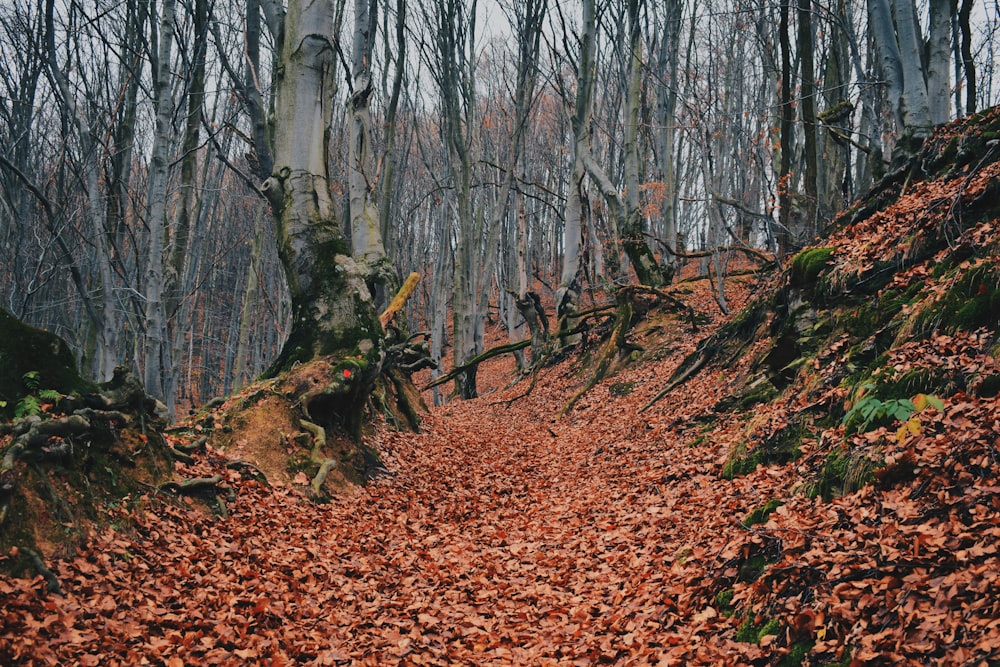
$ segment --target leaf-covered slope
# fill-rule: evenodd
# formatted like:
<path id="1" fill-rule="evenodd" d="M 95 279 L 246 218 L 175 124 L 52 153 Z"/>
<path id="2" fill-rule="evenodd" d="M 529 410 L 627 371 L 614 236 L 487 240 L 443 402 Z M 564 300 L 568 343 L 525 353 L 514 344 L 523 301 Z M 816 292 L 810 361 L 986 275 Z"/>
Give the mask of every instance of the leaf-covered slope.
<path id="1" fill-rule="evenodd" d="M 587 380 L 573 360 L 543 371 L 529 396 L 521 384 L 435 410 L 419 435 L 378 429 L 372 440 L 390 474 L 317 507 L 278 479 L 269 488 L 213 450 L 178 468 L 185 477 L 219 477 L 234 492 L 226 519 L 216 519 L 162 493 L 116 515 L 134 531 L 102 534 L 81 557 L 53 565 L 66 596 L 45 596 L 42 581 L 0 580 L 0 662 L 32 664 L 276 664 L 437 665 L 698 664 L 703 665 L 998 664 L 1000 657 L 998 448 L 997 329 L 990 300 L 996 289 L 997 225 L 987 192 L 998 183 L 993 149 L 981 136 L 998 122 L 991 111 L 975 133 L 956 123 L 932 143 L 971 157 L 959 168 L 927 151 L 915 171 L 902 172 L 838 223 L 834 235 L 762 285 L 731 283 L 730 301 L 742 306 L 749 291 L 762 296 L 729 322 L 706 323 L 696 339 L 686 323 L 665 317 L 633 335 L 646 361 L 625 366 L 581 396 L 563 418 L 556 415 Z M 479 377 L 499 388 L 509 379 L 510 363 L 496 360 Z M 694 363 L 701 366 L 655 403 L 651 400 Z M 707 285 L 701 281 L 683 299 L 708 304 Z"/>

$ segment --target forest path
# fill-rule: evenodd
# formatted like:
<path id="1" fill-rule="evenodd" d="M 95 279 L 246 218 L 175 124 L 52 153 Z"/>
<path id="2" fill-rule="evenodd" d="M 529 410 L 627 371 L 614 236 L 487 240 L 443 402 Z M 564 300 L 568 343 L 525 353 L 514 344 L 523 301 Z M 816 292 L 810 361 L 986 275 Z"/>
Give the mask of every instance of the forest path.
<path id="1" fill-rule="evenodd" d="M 568 391 L 566 379 L 555 374 L 534 394 L 507 407 L 491 396 L 434 409 L 419 434 L 381 430 L 375 435 L 390 473 L 325 505 L 310 504 L 288 486 L 267 487 L 229 472 L 236 494 L 223 521 L 192 507 L 156 503 L 147 510 L 120 511 L 124 523 L 133 527 L 131 538 L 108 530 L 77 558 L 55 565 L 66 597 L 39 596 L 39 581 L 0 580 L 0 597 L 6 609 L 0 629 L 0 657 L 16 664 L 265 664 L 452 665 L 679 664 L 665 657 L 672 646 L 685 651 L 701 640 L 683 625 L 685 616 L 714 613 L 710 599 L 683 584 L 703 577 L 721 555 L 720 530 L 734 529 L 728 513 L 718 505 L 718 448 L 669 445 L 665 426 L 639 418 L 634 409 L 644 397 L 612 395 L 599 387 L 562 420 L 553 421 L 558 398 Z M 728 656 L 757 647 L 712 639 Z M 660 385 L 655 373 L 645 374 L 643 396 Z"/>

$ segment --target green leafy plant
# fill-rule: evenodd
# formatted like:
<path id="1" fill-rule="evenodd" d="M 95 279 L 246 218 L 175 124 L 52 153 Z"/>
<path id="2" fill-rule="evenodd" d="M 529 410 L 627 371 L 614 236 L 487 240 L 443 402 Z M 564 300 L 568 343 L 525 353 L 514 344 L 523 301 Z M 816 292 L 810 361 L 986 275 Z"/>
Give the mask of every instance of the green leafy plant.
<path id="1" fill-rule="evenodd" d="M 29 371 L 22 375 L 22 382 L 29 393 L 19 400 L 15 407 L 14 418 L 18 419 L 26 416 L 37 415 L 41 413 L 43 403 L 53 403 L 61 398 L 60 392 L 50 389 L 40 389 L 41 383 L 40 373 L 36 371 Z M 5 407 L 5 404 L 0 406 Z"/>
<path id="2" fill-rule="evenodd" d="M 862 396 L 845 415 L 842 421 L 846 434 L 865 432 L 875 427 L 894 421 L 904 422 L 897 432 L 897 438 L 900 442 L 909 434 L 920 434 L 921 422 L 917 414 L 930 407 L 943 412 L 943 402 L 936 396 L 925 394 L 918 394 L 911 399 L 897 398 L 882 400 L 869 393 L 875 386 L 870 383 L 865 383 L 860 388 Z"/>

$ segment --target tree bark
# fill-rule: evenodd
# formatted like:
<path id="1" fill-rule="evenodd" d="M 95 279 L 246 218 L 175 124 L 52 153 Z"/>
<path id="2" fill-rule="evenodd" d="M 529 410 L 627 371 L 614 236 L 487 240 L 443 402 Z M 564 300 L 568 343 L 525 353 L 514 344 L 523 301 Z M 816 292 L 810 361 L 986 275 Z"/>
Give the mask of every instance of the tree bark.
<path id="1" fill-rule="evenodd" d="M 164 274 L 167 203 L 167 189 L 170 172 L 168 154 L 171 141 L 171 124 L 173 113 L 171 77 L 171 62 L 175 0 L 164 0 L 161 9 L 158 37 L 159 43 L 154 70 L 154 92 L 156 115 L 147 189 L 146 225 L 149 231 L 144 291 L 144 321 L 145 325 L 143 379 L 146 390 L 149 394 L 162 400 L 166 399 L 173 386 L 173 366 L 170 356 L 171 350 L 168 338 L 164 298 L 165 278 Z"/>
<path id="2" fill-rule="evenodd" d="M 294 363 L 336 353 L 362 355 L 369 362 L 377 359 L 381 332 L 372 300 L 359 266 L 351 257 L 332 199 L 327 159 L 336 83 L 337 47 L 330 36 L 338 34 L 333 3 L 291 0 L 283 22 L 280 76 L 276 82 L 274 148 L 275 172 L 261 187 L 273 205 L 278 231 L 278 247 L 292 302 L 292 330 L 271 370 L 273 374 L 290 368 Z"/>

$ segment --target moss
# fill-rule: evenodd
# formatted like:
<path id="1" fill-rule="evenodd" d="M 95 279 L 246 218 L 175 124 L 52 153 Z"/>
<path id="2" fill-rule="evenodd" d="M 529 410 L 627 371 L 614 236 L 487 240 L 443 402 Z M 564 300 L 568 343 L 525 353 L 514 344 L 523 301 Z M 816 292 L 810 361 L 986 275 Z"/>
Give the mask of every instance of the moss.
<path id="1" fill-rule="evenodd" d="M 737 476 L 746 474 L 754 471 L 761 462 L 760 452 L 756 450 L 749 453 L 746 442 L 741 442 L 732 449 L 723 467 L 722 472 L 722 477 L 728 480 L 734 479 Z"/>
<path id="2" fill-rule="evenodd" d="M 915 328 L 919 334 L 939 329 L 945 332 L 970 331 L 983 327 L 995 329 L 1000 328 L 1000 268 L 991 263 L 986 263 L 966 272 L 938 301 L 928 308 L 922 310 L 916 317 Z"/>
<path id="3" fill-rule="evenodd" d="M 634 388 L 634 382 L 614 382 L 609 387 L 609 392 L 611 396 L 622 397 L 631 394 Z"/>
<path id="4" fill-rule="evenodd" d="M 759 625 L 754 623 L 752 616 L 748 616 L 743 622 L 737 631 L 736 636 L 736 641 L 747 643 L 759 644 L 763 637 L 769 635 L 775 635 L 779 633 L 781 625 L 779 619 L 771 619 Z"/>
<path id="5" fill-rule="evenodd" d="M 778 663 L 778 667 L 799 667 L 805 660 L 814 645 L 814 641 L 800 641 L 792 644 L 787 655 Z"/>
<path id="6" fill-rule="evenodd" d="M 865 455 L 854 455 L 850 452 L 842 449 L 838 449 L 829 453 L 818 480 L 814 483 L 806 487 L 806 495 L 811 498 L 819 497 L 828 502 L 835 497 L 854 492 L 875 479 L 874 471 L 880 464 Z"/>
<path id="7" fill-rule="evenodd" d="M 717 593 L 714 599 L 714 604 L 723 617 L 731 617 L 734 613 L 734 608 L 732 605 L 732 600 L 734 596 L 734 589 L 728 588 Z"/>
<path id="8" fill-rule="evenodd" d="M 828 265 L 834 251 L 833 247 L 817 247 L 804 249 L 794 257 L 791 263 L 790 285 L 794 287 L 805 287 L 815 283 L 819 275 Z"/>
<path id="9" fill-rule="evenodd" d="M 74 393 L 89 393 L 94 391 L 94 386 L 81 378 L 77 370 L 76 361 L 65 342 L 53 334 L 22 323 L 5 311 L 0 310 L 0 419 L 11 419 L 18 402 L 30 392 L 24 381 L 24 376 L 29 373 L 37 374 L 35 389 L 54 390 L 66 395 Z"/>
<path id="10" fill-rule="evenodd" d="M 753 583 L 770 563 L 766 556 L 762 554 L 758 554 L 745 560 L 739 567 L 738 576 L 739 581 L 747 583 Z"/>
<path id="11" fill-rule="evenodd" d="M 743 524 L 747 526 L 766 523 L 768 518 L 771 513 L 784 504 L 782 501 L 775 499 L 770 499 L 763 505 L 752 510 L 744 519 Z"/>
<path id="12" fill-rule="evenodd" d="M 775 399 L 778 395 L 778 391 L 771 382 L 763 382 L 755 388 L 739 397 L 739 406 L 742 411 L 746 411 L 759 404 L 769 402 Z"/>
<path id="13" fill-rule="evenodd" d="M 937 368 L 916 368 L 902 374 L 897 380 L 879 380 L 880 373 L 876 372 L 873 377 L 876 381 L 869 395 L 884 401 L 888 400 L 909 399 L 918 394 L 948 395 L 957 388 L 945 369 Z"/>

